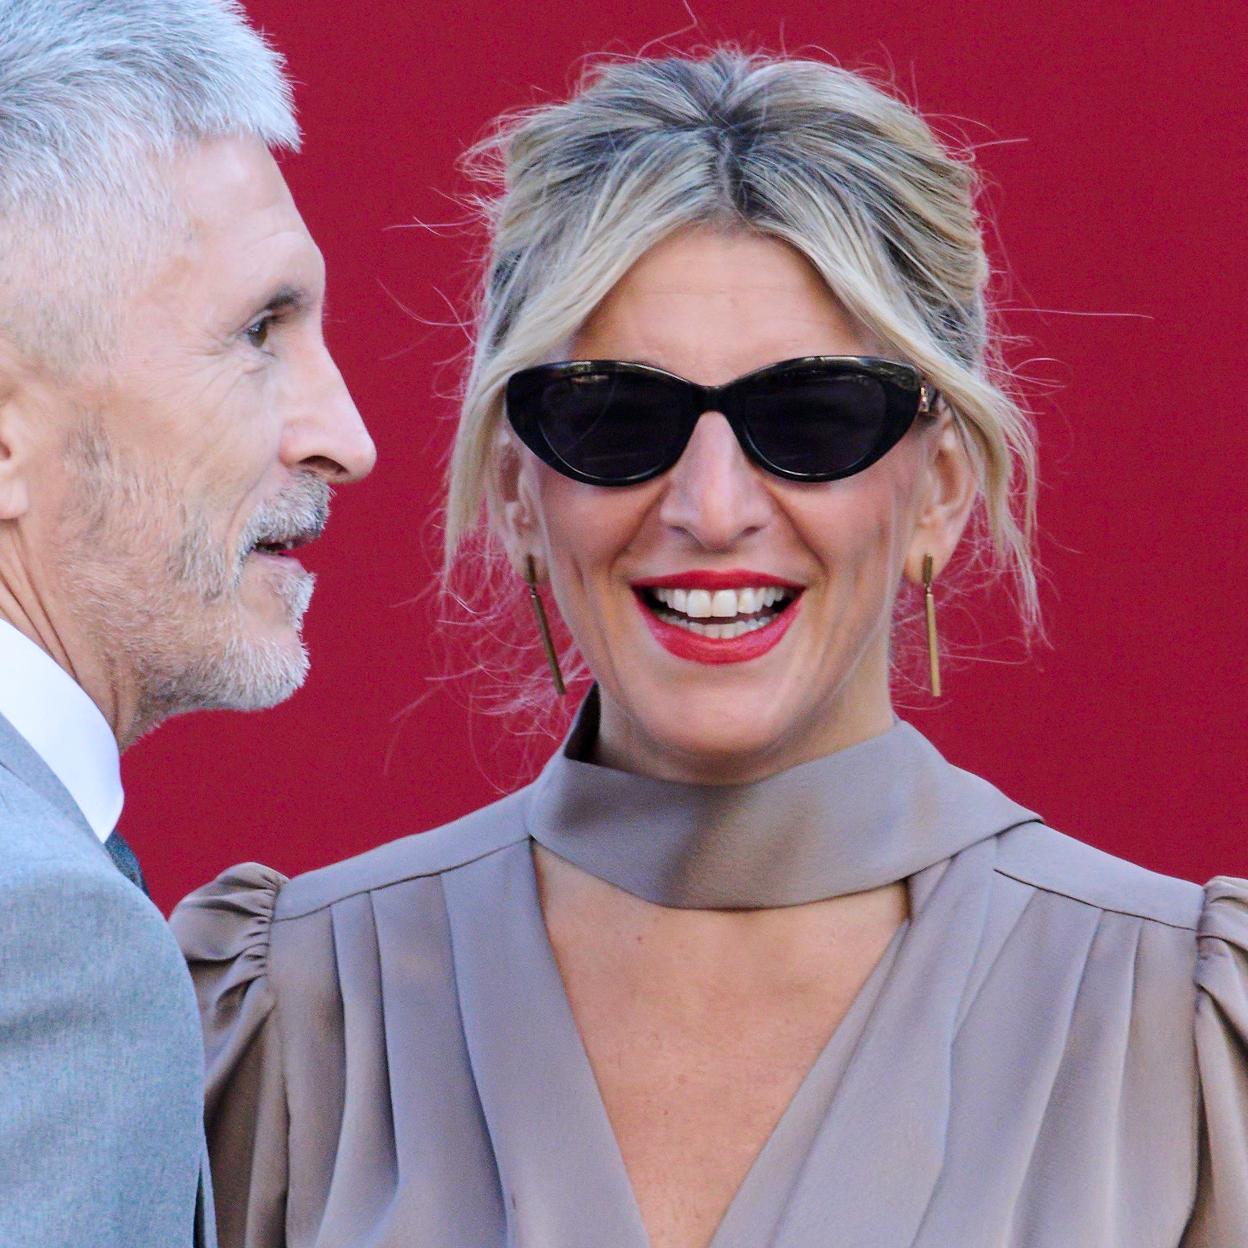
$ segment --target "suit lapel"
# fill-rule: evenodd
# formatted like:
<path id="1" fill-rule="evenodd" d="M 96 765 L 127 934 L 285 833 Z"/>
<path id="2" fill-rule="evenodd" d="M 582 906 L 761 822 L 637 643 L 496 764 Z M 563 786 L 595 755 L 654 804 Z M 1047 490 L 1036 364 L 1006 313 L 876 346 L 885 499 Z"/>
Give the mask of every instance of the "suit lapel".
<path id="1" fill-rule="evenodd" d="M 65 822 L 84 836 L 98 853 L 111 858 L 69 793 L 39 755 L 5 718 L 0 714 L 0 772 L 8 772 L 64 817 Z M 193 1234 L 193 1248 L 216 1248 L 216 1234 L 210 1173 L 205 1145 L 202 1149 L 199 1184 L 196 1199 Z"/>

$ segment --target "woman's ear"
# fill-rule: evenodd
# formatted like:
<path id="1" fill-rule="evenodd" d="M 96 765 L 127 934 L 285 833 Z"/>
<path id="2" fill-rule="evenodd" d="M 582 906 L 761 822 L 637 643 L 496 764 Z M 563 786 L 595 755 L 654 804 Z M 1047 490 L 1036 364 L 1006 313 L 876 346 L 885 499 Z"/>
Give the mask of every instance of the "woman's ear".
<path id="1" fill-rule="evenodd" d="M 519 576 L 524 576 L 528 557 L 544 555 L 531 465 L 526 463 L 527 454 L 509 429 L 504 426 L 498 434 L 494 449 L 495 465 L 487 500 L 493 526 L 501 539 L 510 564 Z"/>
<path id="2" fill-rule="evenodd" d="M 904 575 L 915 584 L 922 584 L 924 556 L 932 556 L 934 575 L 939 575 L 950 560 L 968 522 L 977 496 L 978 486 L 973 467 L 960 431 L 949 410 L 941 410 L 936 428 L 928 433 L 931 440 L 923 471 L 918 514 L 904 563 Z"/>

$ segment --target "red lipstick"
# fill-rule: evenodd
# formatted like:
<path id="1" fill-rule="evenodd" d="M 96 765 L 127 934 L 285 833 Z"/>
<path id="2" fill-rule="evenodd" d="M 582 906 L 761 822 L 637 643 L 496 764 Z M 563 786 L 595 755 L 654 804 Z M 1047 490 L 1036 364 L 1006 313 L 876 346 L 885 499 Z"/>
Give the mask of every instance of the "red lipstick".
<path id="1" fill-rule="evenodd" d="M 656 641 L 675 657 L 705 664 L 724 664 L 742 662 L 761 657 L 777 645 L 789 629 L 799 610 L 802 585 L 760 572 L 739 569 L 722 570 L 694 570 L 670 576 L 644 579 L 632 583 L 639 610 Z M 644 591 L 658 589 L 677 589 L 714 591 L 752 588 L 774 587 L 794 592 L 795 597 L 772 617 L 768 623 L 733 638 L 717 638 L 705 636 L 662 618 L 652 607 L 650 598 Z M 724 620 L 708 619 L 705 623 L 724 623 Z"/>
<path id="2" fill-rule="evenodd" d="M 799 592 L 804 586 L 770 574 L 742 569 L 721 570 L 692 570 L 669 576 L 643 579 L 631 583 L 633 589 L 676 588 L 694 588 L 709 590 L 775 586 Z"/>

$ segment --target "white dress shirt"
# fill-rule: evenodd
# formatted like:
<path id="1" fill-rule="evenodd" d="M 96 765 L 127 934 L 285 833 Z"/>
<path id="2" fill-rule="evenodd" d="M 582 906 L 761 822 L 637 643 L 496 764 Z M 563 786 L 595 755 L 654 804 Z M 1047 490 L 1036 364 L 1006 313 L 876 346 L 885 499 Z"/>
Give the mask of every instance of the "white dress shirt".
<path id="1" fill-rule="evenodd" d="M 69 793 L 102 843 L 107 839 L 119 819 L 124 801 L 118 744 L 110 726 L 92 699 L 43 649 L 6 621 L 0 618 L 0 713 L 40 756 Z"/>

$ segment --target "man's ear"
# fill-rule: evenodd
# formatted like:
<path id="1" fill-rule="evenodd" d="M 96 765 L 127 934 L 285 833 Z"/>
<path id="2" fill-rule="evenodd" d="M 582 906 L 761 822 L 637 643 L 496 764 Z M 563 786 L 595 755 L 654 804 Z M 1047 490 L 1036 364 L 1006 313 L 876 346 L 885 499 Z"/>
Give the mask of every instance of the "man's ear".
<path id="1" fill-rule="evenodd" d="M 527 453 L 505 425 L 498 433 L 494 449 L 494 471 L 489 474 L 490 485 L 487 491 L 487 500 L 492 526 L 501 538 L 510 564 L 519 576 L 524 576 L 527 557 L 539 555 L 541 543 L 532 475 L 525 462 Z"/>
<path id="2" fill-rule="evenodd" d="M 950 413 L 944 409 L 938 418 L 940 424 L 929 433 L 932 441 L 923 473 L 922 495 L 919 512 L 904 563 L 904 575 L 913 583 L 922 584 L 924 556 L 932 556 L 934 573 L 937 577 L 950 560 L 968 522 L 977 497 L 978 487 L 973 467 L 961 434 Z"/>
<path id="3" fill-rule="evenodd" d="M 29 476 L 36 447 L 34 414 L 31 409 L 30 377 L 21 357 L 6 339 L 0 334 L 0 521 L 20 519 L 30 508 Z"/>

